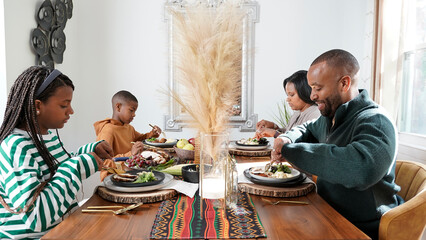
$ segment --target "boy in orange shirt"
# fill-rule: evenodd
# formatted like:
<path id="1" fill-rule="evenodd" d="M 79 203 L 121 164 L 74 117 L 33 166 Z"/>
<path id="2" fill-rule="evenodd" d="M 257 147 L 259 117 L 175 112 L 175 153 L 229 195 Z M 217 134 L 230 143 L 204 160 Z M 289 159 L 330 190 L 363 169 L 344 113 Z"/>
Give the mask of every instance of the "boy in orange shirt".
<path id="1" fill-rule="evenodd" d="M 154 126 L 151 132 L 143 134 L 139 133 L 130 124 L 135 116 L 135 113 L 138 107 L 138 102 L 135 96 L 127 91 L 123 90 L 116 93 L 112 98 L 113 114 L 112 118 L 108 118 L 94 123 L 95 132 L 97 136 L 97 140 L 105 140 L 112 146 L 115 156 L 113 157 L 129 157 L 140 153 L 144 150 L 143 143 L 140 141 L 153 137 L 158 137 L 162 131 L 158 126 Z M 134 142 L 133 147 L 132 142 Z"/>

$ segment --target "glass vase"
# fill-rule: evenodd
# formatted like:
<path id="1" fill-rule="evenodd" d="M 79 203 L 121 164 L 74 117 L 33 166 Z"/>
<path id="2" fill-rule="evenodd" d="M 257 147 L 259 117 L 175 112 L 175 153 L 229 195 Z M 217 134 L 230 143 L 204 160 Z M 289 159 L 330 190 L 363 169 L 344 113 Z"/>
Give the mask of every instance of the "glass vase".
<path id="1" fill-rule="evenodd" d="M 226 193 L 225 197 L 226 207 L 231 209 L 237 207 L 239 190 L 238 187 L 238 175 L 235 158 L 234 158 L 229 155 L 228 156 L 226 175 L 225 181 L 226 183 Z"/>
<path id="2" fill-rule="evenodd" d="M 229 137 L 228 133 L 221 132 L 219 133 L 201 133 L 200 136 L 200 182 L 199 180 L 201 202 L 205 200 L 211 201 L 214 208 L 225 208 L 226 184 L 226 174 L 228 158 L 228 142 Z"/>

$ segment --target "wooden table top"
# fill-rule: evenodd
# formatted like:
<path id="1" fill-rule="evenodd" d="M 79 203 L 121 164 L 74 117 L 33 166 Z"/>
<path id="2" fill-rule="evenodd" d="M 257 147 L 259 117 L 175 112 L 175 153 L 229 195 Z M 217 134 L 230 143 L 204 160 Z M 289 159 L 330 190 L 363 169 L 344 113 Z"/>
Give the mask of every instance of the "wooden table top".
<path id="1" fill-rule="evenodd" d="M 315 192 L 311 192 L 307 195 L 302 197 L 288 198 L 284 200 L 296 200 L 309 202 L 308 205 L 281 203 L 277 205 L 268 204 L 261 200 L 262 196 L 251 195 L 254 204 L 266 233 L 268 239 L 371 239 L 336 211 L 328 204 Z M 110 202 L 103 199 L 95 193 L 84 205 L 43 237 L 40 239 L 149 239 L 151 229 L 160 203 L 155 203 L 145 204 L 135 211 L 131 211 L 123 215 L 115 215 L 111 213 L 82 213 L 81 210 L 91 206 L 109 206 L 114 205 L 125 206 L 129 205 Z M 238 162 L 250 161 L 253 158 L 245 158 Z M 267 197 L 272 200 L 277 200 L 281 198 L 273 198 Z"/>

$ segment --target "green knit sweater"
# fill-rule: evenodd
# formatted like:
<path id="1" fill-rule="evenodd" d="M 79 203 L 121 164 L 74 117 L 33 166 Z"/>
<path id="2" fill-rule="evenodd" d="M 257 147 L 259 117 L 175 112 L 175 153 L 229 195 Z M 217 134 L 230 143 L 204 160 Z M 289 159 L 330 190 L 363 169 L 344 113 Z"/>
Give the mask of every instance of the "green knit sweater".
<path id="1" fill-rule="evenodd" d="M 284 145 L 282 149 L 282 154 L 289 162 L 306 171 L 318 176 L 317 185 L 318 193 L 341 214 L 370 236 L 377 235 L 380 218 L 386 211 L 398 205 L 399 198 L 395 195 L 401 188 L 394 183 L 395 173 L 395 161 L 397 145 L 397 133 L 394 125 L 384 112 L 384 110 L 370 99 L 366 90 L 361 90 L 358 96 L 338 108 L 335 115 L 335 125 L 331 127 L 333 119 L 321 116 L 318 120 L 304 124 L 283 135 L 291 139 L 293 143 Z"/>

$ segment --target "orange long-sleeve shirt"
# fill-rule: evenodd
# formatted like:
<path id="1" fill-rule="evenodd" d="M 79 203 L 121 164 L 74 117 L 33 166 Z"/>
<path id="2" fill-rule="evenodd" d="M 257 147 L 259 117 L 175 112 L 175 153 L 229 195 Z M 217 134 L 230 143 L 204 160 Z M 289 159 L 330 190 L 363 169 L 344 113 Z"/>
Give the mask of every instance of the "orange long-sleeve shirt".
<path id="1" fill-rule="evenodd" d="M 109 118 L 95 122 L 94 126 L 97 137 L 97 141 L 101 140 L 105 140 L 110 144 L 113 149 L 115 156 L 113 157 L 130 157 L 131 155 L 132 142 L 144 140 L 148 138 L 154 137 L 154 134 L 150 132 L 145 134 L 142 134 L 136 131 L 132 125 L 128 124 L 122 124 L 120 121 Z"/>

